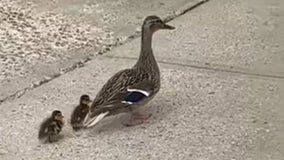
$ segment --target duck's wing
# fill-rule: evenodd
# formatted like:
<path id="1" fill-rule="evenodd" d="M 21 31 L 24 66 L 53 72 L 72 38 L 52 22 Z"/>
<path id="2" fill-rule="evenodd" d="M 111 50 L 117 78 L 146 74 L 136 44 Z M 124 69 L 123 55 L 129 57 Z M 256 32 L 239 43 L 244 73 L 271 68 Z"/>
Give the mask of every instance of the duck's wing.
<path id="1" fill-rule="evenodd" d="M 151 81 L 146 79 L 146 80 L 139 82 L 129 86 L 124 90 L 121 92 L 120 92 L 113 96 L 110 102 L 120 103 L 129 104 L 131 104 L 129 105 L 139 103 L 144 100 L 143 99 L 152 95 L 154 88 L 155 84 Z"/>
<path id="2" fill-rule="evenodd" d="M 126 107 L 130 105 L 138 104 L 144 100 L 147 97 L 151 96 L 154 92 L 155 88 L 157 84 L 151 78 L 147 73 L 141 72 L 137 72 L 136 70 L 128 69 L 129 70 L 124 70 L 114 75 L 103 87 L 94 100 L 89 113 L 84 121 L 84 126 L 90 127 L 94 125 L 102 119 L 112 111 L 122 109 L 120 108 Z"/>
<path id="3" fill-rule="evenodd" d="M 94 106 L 91 110 L 87 115 L 83 123 L 84 127 L 90 127 L 94 125 L 104 118 L 106 115 L 110 114 L 111 111 L 115 112 L 115 110 L 119 110 L 132 105 L 138 104 L 144 100 L 146 98 L 150 96 L 154 93 L 152 91 L 153 86 L 152 82 L 147 81 L 143 81 L 136 84 L 132 85 L 125 89 L 118 92 L 109 99 L 106 102 L 99 106 Z"/>
<path id="4" fill-rule="evenodd" d="M 112 104 L 124 103 L 125 104 L 131 104 L 138 103 L 146 97 L 151 96 L 152 92 L 153 91 L 155 87 L 155 83 L 147 73 L 141 72 L 137 72 L 137 70 L 129 69 L 116 73 L 106 84 L 105 84 L 101 90 L 97 95 L 91 107 L 91 110 L 93 110 L 99 107 L 99 108 L 104 107 L 108 107 Z"/>

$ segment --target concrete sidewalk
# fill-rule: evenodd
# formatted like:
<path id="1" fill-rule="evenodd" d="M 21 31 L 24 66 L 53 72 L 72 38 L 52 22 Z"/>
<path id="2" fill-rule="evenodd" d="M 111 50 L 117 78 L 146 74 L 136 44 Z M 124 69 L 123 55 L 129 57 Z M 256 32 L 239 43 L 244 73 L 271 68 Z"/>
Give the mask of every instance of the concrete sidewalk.
<path id="1" fill-rule="evenodd" d="M 94 57 L 92 55 L 101 54 L 118 45 L 123 44 L 127 41 L 129 37 L 135 37 L 140 29 L 141 24 L 146 16 L 154 14 L 168 18 L 174 18 L 189 8 L 205 1 L 203 0 L 175 0 L 174 2 L 170 0 L 156 0 L 152 1 L 146 0 L 133 1 L 117 0 L 51 0 L 53 1 L 39 0 L 34 1 L 18 0 L 14 1 L 8 0 L 1 0 L 0 5 L 0 91 L 0 102 L 23 95 L 28 90 L 30 90 L 52 79 L 78 67 Z"/>
<path id="2" fill-rule="evenodd" d="M 71 159 L 120 159 L 125 160 L 142 159 L 161 159 L 224 160 L 232 159 L 279 160 L 283 158 L 284 142 L 283 134 L 284 130 L 283 106 L 284 86 L 282 66 L 279 59 L 283 58 L 283 40 L 280 36 L 283 14 L 281 6 L 283 2 L 275 0 L 271 2 L 259 1 L 255 3 L 238 0 L 213 0 L 170 22 L 177 29 L 174 31 L 158 32 L 154 38 L 154 50 L 160 65 L 162 78 L 162 87 L 160 93 L 147 105 L 148 111 L 153 113 L 149 124 L 127 128 L 120 124 L 127 115 L 108 118 L 94 128 L 75 134 L 67 124 L 63 131 L 64 138 L 59 143 L 43 145 L 38 143 L 37 134 L 40 122 L 55 109 L 61 109 L 68 120 L 71 112 L 78 101 L 80 95 L 86 93 L 94 96 L 109 77 L 120 69 L 130 67 L 134 64 L 140 49 L 140 43 L 139 39 L 116 48 L 105 56 L 98 56 L 83 67 L 63 75 L 27 93 L 20 98 L 2 103 L 0 107 L 0 159 Z M 272 22 L 265 23 L 259 18 L 264 16 Z M 278 13 L 276 18 L 267 7 Z M 270 28 L 262 28 L 268 23 Z M 268 55 L 268 50 L 274 53 Z M 275 32 L 280 33 L 271 35 Z"/>

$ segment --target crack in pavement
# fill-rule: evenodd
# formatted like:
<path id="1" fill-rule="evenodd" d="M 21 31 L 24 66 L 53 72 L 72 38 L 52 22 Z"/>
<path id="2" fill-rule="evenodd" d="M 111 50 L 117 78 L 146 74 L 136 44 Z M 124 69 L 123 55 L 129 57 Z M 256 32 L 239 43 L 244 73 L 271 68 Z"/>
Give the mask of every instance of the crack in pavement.
<path id="1" fill-rule="evenodd" d="M 204 63 L 197 61 L 191 61 L 187 60 L 186 64 L 184 63 L 177 62 L 177 60 L 174 60 L 170 59 L 174 62 L 169 62 L 170 60 L 157 60 L 158 63 L 164 64 L 177 66 L 188 67 L 198 69 L 209 70 L 217 72 L 221 72 L 230 73 L 241 75 L 251 76 L 263 78 L 268 78 L 284 80 L 284 75 L 278 75 L 266 73 L 257 72 L 255 71 L 251 71 L 250 69 L 244 68 L 238 68 L 231 66 L 215 64 Z M 137 58 L 129 57 L 124 57 L 114 56 L 104 55 L 104 57 L 109 58 L 125 59 L 132 60 L 137 60 Z"/>
<path id="2" fill-rule="evenodd" d="M 71 66 L 63 69 L 62 73 L 58 73 L 49 78 L 44 80 L 37 83 L 33 83 L 31 86 L 15 92 L 15 93 L 8 96 L 2 99 L 0 99 L 0 105 L 4 102 L 9 100 L 13 100 L 13 99 L 22 97 L 25 93 L 34 89 L 57 78 L 61 76 L 78 68 L 80 68 L 84 66 L 84 64 L 92 60 L 97 55 L 89 55 L 79 61 Z M 179 9 L 171 12 L 164 17 L 163 18 L 164 21 L 167 22 L 171 21 L 176 18 L 183 15 L 188 12 L 209 1 L 211 0 L 196 0 L 190 2 Z M 137 38 L 141 36 L 140 35 L 141 31 L 136 31 L 136 32 L 128 36 L 124 41 L 116 43 L 110 46 L 107 46 L 110 48 L 105 48 L 99 51 L 98 50 L 98 55 L 101 55 L 105 53 L 109 52 L 114 48 L 119 46 L 124 45 Z"/>

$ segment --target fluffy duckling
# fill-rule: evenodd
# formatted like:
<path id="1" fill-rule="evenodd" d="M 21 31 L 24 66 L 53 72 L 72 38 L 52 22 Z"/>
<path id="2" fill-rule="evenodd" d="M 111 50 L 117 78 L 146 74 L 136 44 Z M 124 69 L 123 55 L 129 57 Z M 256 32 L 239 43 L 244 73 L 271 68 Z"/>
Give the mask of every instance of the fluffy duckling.
<path id="1" fill-rule="evenodd" d="M 92 101 L 91 101 L 89 96 L 87 95 L 83 95 L 80 97 L 80 101 L 78 106 L 76 107 L 75 108 L 71 116 L 71 125 L 74 131 L 76 131 L 80 130 L 83 126 L 82 124 L 85 118 L 89 111 L 90 107 Z"/>
<path id="2" fill-rule="evenodd" d="M 57 141 L 58 136 L 61 131 L 64 124 L 64 117 L 61 112 L 62 111 L 56 110 L 54 112 L 53 110 L 51 117 L 48 118 L 43 121 L 40 127 L 39 133 L 38 135 L 38 139 L 45 142 L 47 141 L 51 143 Z"/>

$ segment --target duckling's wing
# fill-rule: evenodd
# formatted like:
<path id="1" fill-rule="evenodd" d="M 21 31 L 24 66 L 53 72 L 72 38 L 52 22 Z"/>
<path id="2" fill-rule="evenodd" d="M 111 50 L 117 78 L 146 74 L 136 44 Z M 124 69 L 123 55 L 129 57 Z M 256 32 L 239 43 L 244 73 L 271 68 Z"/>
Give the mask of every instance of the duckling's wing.
<path id="1" fill-rule="evenodd" d="M 71 125 L 74 130 L 78 130 L 82 128 L 83 127 L 82 124 L 89 111 L 89 106 L 85 105 L 81 105 L 83 104 L 79 105 L 74 109 L 74 110 L 71 116 Z"/>
<path id="2" fill-rule="evenodd" d="M 71 124 L 80 123 L 84 117 L 85 117 L 89 110 L 89 107 L 85 105 L 80 105 L 76 106 L 71 115 Z"/>
<path id="3" fill-rule="evenodd" d="M 41 123 L 39 132 L 38 137 L 40 139 L 41 139 L 45 138 L 48 134 L 48 128 L 51 123 L 52 123 L 52 119 L 51 118 L 47 118 Z"/>
<path id="4" fill-rule="evenodd" d="M 48 127 L 48 134 L 51 135 L 57 135 L 61 130 L 61 129 L 54 120 Z"/>

